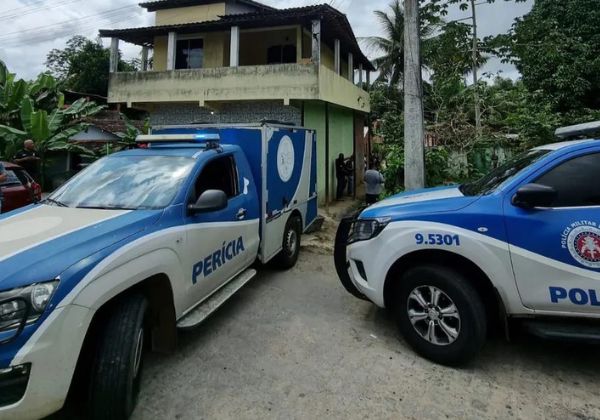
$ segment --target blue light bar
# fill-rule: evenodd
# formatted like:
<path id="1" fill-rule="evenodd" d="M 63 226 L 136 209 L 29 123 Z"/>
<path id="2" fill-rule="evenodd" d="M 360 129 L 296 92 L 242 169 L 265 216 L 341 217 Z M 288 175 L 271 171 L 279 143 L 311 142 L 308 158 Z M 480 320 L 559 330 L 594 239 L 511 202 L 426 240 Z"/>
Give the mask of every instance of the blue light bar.
<path id="1" fill-rule="evenodd" d="M 169 134 L 147 135 L 139 135 L 136 140 L 139 143 L 168 143 L 166 142 L 175 143 L 217 143 L 220 141 L 220 137 L 218 133 L 198 133 L 196 134 Z"/>
<path id="2" fill-rule="evenodd" d="M 216 141 L 220 141 L 220 135 L 217 133 L 198 133 L 200 134 L 196 134 L 195 139 L 198 141 L 203 142 Z"/>

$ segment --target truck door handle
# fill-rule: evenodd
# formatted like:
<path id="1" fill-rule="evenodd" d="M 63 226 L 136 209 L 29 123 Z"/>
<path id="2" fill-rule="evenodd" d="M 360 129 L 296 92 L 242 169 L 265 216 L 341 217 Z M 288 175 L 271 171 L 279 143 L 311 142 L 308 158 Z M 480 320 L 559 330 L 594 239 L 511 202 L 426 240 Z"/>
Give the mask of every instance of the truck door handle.
<path id="1" fill-rule="evenodd" d="M 247 210 L 243 208 L 241 208 L 238 212 L 236 216 L 238 220 L 244 220 L 247 214 Z"/>

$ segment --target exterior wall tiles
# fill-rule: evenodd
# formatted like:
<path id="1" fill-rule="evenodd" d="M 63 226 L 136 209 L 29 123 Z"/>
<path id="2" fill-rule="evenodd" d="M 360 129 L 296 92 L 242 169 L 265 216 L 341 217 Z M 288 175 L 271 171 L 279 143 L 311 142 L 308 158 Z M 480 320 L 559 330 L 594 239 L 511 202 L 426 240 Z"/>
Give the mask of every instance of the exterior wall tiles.
<path id="1" fill-rule="evenodd" d="M 165 125 L 177 125 L 197 123 L 217 124 L 236 123 L 255 123 L 266 120 L 285 122 L 301 125 L 302 116 L 300 109 L 292 106 L 285 106 L 281 102 L 269 101 L 254 101 L 252 102 L 240 102 L 223 104 L 218 110 L 202 108 L 195 104 L 175 103 L 165 103 L 154 105 L 150 113 L 150 121 L 152 126 Z"/>

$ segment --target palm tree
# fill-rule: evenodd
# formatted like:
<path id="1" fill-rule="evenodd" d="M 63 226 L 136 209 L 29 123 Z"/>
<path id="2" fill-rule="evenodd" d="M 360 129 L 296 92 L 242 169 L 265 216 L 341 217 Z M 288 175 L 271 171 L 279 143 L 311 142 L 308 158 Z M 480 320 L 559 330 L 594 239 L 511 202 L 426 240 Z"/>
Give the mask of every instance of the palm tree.
<path id="1" fill-rule="evenodd" d="M 395 87 L 401 83 L 403 77 L 404 55 L 404 9 L 400 0 L 394 0 L 389 6 L 389 12 L 378 10 L 374 12 L 383 29 L 384 35 L 383 37 L 376 36 L 364 38 L 369 48 L 382 52 L 382 55 L 374 60 L 373 63 L 380 73 L 376 81 L 388 83 L 390 86 Z M 423 51 L 426 51 L 434 33 L 442 21 L 428 9 L 421 7 L 421 39 Z"/>

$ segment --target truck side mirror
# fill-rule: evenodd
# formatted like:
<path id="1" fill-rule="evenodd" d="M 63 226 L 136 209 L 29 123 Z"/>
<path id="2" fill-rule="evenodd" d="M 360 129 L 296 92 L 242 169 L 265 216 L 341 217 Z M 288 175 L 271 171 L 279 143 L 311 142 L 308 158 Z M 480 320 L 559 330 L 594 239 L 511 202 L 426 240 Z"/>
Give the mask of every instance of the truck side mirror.
<path id="1" fill-rule="evenodd" d="M 191 214 L 195 214 L 204 213 L 222 210 L 227 208 L 228 204 L 228 198 L 225 192 L 218 190 L 207 190 L 199 197 L 195 204 L 188 205 L 188 210 Z"/>
<path id="2" fill-rule="evenodd" d="M 557 191 L 552 187 L 539 184 L 532 183 L 523 186 L 519 188 L 512 200 L 513 205 L 526 209 L 532 209 L 536 207 L 550 207 L 554 201 L 557 195 Z"/>

